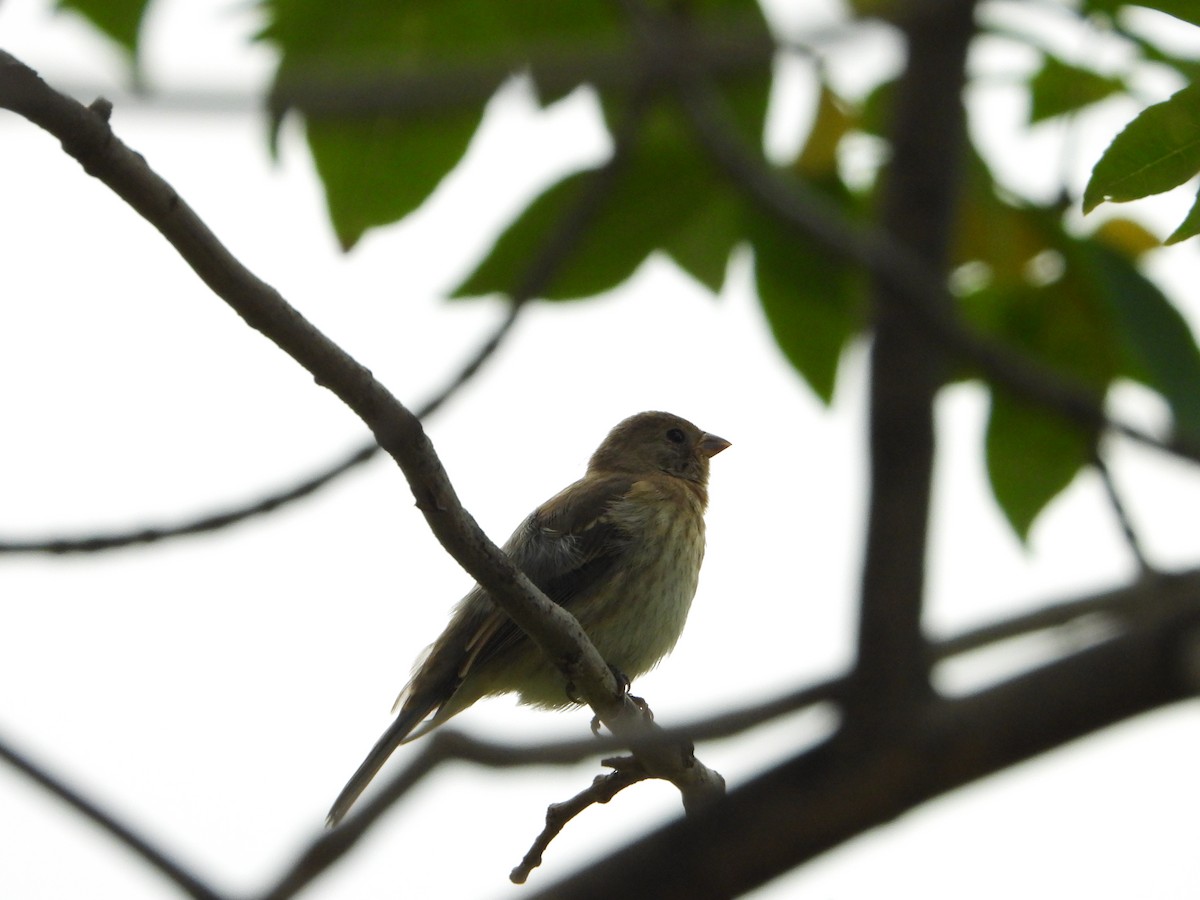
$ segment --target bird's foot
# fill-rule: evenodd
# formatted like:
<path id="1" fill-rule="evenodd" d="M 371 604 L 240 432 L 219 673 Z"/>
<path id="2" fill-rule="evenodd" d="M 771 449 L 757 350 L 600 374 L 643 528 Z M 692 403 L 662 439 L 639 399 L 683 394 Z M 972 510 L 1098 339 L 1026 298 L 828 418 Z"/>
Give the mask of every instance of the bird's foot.
<path id="1" fill-rule="evenodd" d="M 619 668 L 609 663 L 609 667 L 617 683 L 619 692 L 623 694 L 628 694 L 631 687 L 631 682 L 628 676 Z"/>

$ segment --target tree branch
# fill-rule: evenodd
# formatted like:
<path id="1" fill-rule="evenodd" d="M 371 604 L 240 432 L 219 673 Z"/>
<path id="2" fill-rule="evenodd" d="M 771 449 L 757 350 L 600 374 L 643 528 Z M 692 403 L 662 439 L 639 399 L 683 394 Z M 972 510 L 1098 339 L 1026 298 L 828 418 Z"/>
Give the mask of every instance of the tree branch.
<path id="1" fill-rule="evenodd" d="M 929 704 L 906 730 L 894 730 L 879 742 L 843 741 L 841 734 L 737 789 L 701 817 L 677 821 L 534 895 L 559 900 L 651 895 L 661 900 L 723 898 L 741 894 L 876 826 L 887 823 L 921 803 L 1115 723 L 1196 694 L 1200 689 L 1196 658 L 1200 635 L 1200 582 L 1192 572 L 1185 578 L 1155 579 L 1129 591 L 1130 607 L 1139 610 L 1126 629 L 1110 639 L 977 694 Z"/>
<path id="2" fill-rule="evenodd" d="M 7 740 L 0 738 L 0 759 L 4 760 L 75 810 L 81 815 L 112 835 L 152 867 L 195 900 L 221 900 L 221 895 L 189 870 L 178 863 L 166 852 L 129 826 L 120 821 L 60 779 L 38 766 L 30 758 L 16 750 Z"/>
<path id="3" fill-rule="evenodd" d="M 894 302 L 904 305 L 946 352 L 973 365 L 991 382 L 1003 386 L 1027 402 L 1049 409 L 1090 431 L 1111 430 L 1141 444 L 1200 463 L 1200 441 L 1192 434 L 1175 434 L 1165 440 L 1108 416 L 1096 391 L 967 327 L 953 311 L 952 297 L 944 280 L 881 228 L 853 223 L 832 203 L 796 179 L 785 176 L 768 166 L 757 151 L 743 141 L 702 73 L 678 69 L 670 74 L 683 108 L 703 150 L 734 184 L 770 215 L 829 250 L 833 255 L 870 273 L 878 281 L 889 286 Z"/>
<path id="4" fill-rule="evenodd" d="M 934 454 L 933 402 L 943 382 L 943 349 L 886 278 L 877 278 L 874 286 L 869 409 L 870 485 L 853 705 L 847 714 L 868 719 L 857 724 L 871 728 L 909 719 L 913 707 L 926 701 L 931 690 L 921 616 L 924 594 L 926 547 Z M 881 226 L 937 279 L 944 280 L 958 195 L 960 164 L 966 141 L 962 96 L 967 48 L 974 33 L 974 4 L 960 2 L 950 15 L 906 19 L 907 66 L 897 84 L 890 139 L 892 155 L 883 179 Z M 945 295 L 933 299 L 944 316 L 953 315 Z"/>
<path id="5" fill-rule="evenodd" d="M 422 420 L 435 413 L 475 376 L 509 334 L 525 304 L 543 292 L 583 240 L 608 196 L 616 173 L 623 166 L 644 114 L 643 102 L 636 102 L 616 130 L 613 154 L 608 162 L 592 171 L 588 184 L 578 199 L 562 215 L 510 291 L 507 314 L 491 335 L 481 344 L 449 382 L 414 412 Z M 0 541 L 0 553 L 39 553 L 60 554 L 101 551 L 157 542 L 180 536 L 210 532 L 280 508 L 317 491 L 350 470 L 374 458 L 380 447 L 373 441 L 297 485 L 215 514 L 192 518 L 174 526 L 148 527 L 71 539 L 60 538 Z"/>
<path id="6" fill-rule="evenodd" d="M 373 458 L 380 448 L 372 442 L 357 449 L 313 475 L 290 487 L 250 502 L 236 505 L 223 511 L 191 518 L 174 525 L 144 526 L 132 529 L 69 538 L 57 537 L 38 539 L 10 539 L 0 541 L 0 554 L 39 554 L 62 555 L 99 552 L 157 543 L 175 538 L 217 531 L 258 516 L 268 514 L 314 493 L 349 471 Z"/>
<path id="7" fill-rule="evenodd" d="M 1105 494 L 1126 543 L 1142 574 L 1152 574 L 1155 570 L 1145 553 L 1136 529 L 1118 490 L 1112 474 L 1098 446 L 1092 446 L 1092 465 L 1101 479 Z"/>
<path id="8" fill-rule="evenodd" d="M 592 805 L 607 803 L 622 790 L 650 777 L 640 766 L 635 757 L 618 757 L 603 760 L 601 764 L 611 767 L 614 771 L 596 776 L 591 785 L 568 800 L 550 805 L 547 810 L 545 827 L 517 867 L 510 874 L 510 881 L 516 884 L 524 884 L 532 870 L 541 865 L 544 853 L 552 841 L 565 827 L 574 818 Z"/>
<path id="9" fill-rule="evenodd" d="M 671 781 L 680 790 L 686 810 L 698 810 L 724 792 L 724 781 L 716 772 L 654 740 L 655 728 L 619 687 L 613 675 L 576 620 L 565 609 L 546 598 L 486 535 L 463 507 L 418 419 L 362 367 L 238 261 L 176 192 L 113 133 L 107 122 L 108 105 L 100 101 L 88 109 L 48 87 L 34 71 L 0 50 L 0 107 L 10 109 L 58 137 L 65 151 L 136 210 L 165 237 L 202 280 L 246 321 L 303 366 L 316 380 L 346 403 L 370 428 L 378 444 L 398 463 L 433 534 L 445 548 L 545 653 L 609 729 L 630 746 L 650 774 Z"/>
<path id="10" fill-rule="evenodd" d="M 612 736 L 527 745 L 500 744 L 477 739 L 452 729 L 440 729 L 421 745 L 421 753 L 384 782 L 380 790 L 343 822 L 339 829 L 322 833 L 265 895 L 266 900 L 284 900 L 296 893 L 345 855 L 386 811 L 401 800 L 429 774 L 447 762 L 459 761 L 494 768 L 574 764 L 624 745 Z M 929 650 L 930 663 L 939 662 L 1010 639 L 1098 615 L 1112 617 L 1122 630 L 1146 621 L 1151 623 L 1174 603 L 1192 602 L 1177 598 L 1200 598 L 1200 569 L 1172 575 L 1161 575 L 1103 593 L 1069 600 L 1049 602 L 1031 613 L 999 621 L 932 644 Z M 806 707 L 823 703 L 844 704 L 851 681 L 845 676 L 806 686 L 772 699 L 663 730 L 657 738 L 672 747 L 685 740 L 704 741 L 731 737 Z M 795 817 L 807 817 L 809 813 L 798 807 Z M 1164 601 L 1154 601 L 1161 592 L 1168 598 Z"/>

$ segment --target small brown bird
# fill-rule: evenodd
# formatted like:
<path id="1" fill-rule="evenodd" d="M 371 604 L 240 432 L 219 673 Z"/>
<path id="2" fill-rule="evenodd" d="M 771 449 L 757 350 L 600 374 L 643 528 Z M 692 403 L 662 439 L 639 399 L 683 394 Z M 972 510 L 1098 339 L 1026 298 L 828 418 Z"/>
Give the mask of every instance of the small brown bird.
<path id="1" fill-rule="evenodd" d="M 674 647 L 683 629 L 696 588 L 705 546 L 704 518 L 710 458 L 730 446 L 728 441 L 707 433 L 677 415 L 644 411 L 617 424 L 590 459 L 585 476 L 537 508 L 516 530 L 503 549 L 549 598 L 573 613 L 608 664 L 629 679 L 647 672 Z M 328 813 L 327 825 L 336 825 L 398 746 L 424 734 L 484 697 L 516 691 L 522 703 L 553 709 L 577 705 L 561 673 L 477 584 L 456 607 L 448 626 L 419 662 L 396 703 L 399 714 L 346 785 Z"/>

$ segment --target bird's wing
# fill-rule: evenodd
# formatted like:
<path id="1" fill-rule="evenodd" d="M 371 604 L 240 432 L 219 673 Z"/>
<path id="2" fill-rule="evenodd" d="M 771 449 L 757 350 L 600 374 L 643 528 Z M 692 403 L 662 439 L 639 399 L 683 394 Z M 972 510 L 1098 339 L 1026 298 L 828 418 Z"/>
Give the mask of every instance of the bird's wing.
<path id="1" fill-rule="evenodd" d="M 618 475 L 597 477 L 592 475 L 574 484 L 537 509 L 514 533 L 504 548 L 510 557 L 549 598 L 566 607 L 606 579 L 618 564 L 621 552 L 628 544 L 628 536 L 610 519 L 609 508 L 632 488 L 633 478 Z M 458 710 L 449 704 L 470 670 L 527 637 L 498 606 L 477 602 L 482 589 L 477 586 L 460 605 L 449 626 L 431 648 L 397 702 L 400 712 L 337 797 L 326 822 L 331 825 L 338 823 L 398 745 L 425 733 Z"/>
<path id="2" fill-rule="evenodd" d="M 514 562 L 549 599 L 569 609 L 575 600 L 606 580 L 616 567 L 630 538 L 609 516 L 611 505 L 626 495 L 635 481 L 628 474 L 586 478 L 574 484 L 534 511 L 510 538 L 505 549 Z M 468 645 L 469 656 L 464 659 L 459 675 L 464 678 L 470 668 L 491 658 L 528 637 L 498 606 L 481 624 Z"/>

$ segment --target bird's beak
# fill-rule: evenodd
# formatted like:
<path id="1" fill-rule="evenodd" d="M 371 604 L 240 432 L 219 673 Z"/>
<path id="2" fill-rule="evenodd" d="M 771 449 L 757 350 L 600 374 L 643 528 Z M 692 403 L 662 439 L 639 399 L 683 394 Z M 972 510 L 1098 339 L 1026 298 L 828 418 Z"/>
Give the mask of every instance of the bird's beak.
<path id="1" fill-rule="evenodd" d="M 731 446 L 731 442 L 720 437 L 708 433 L 704 433 L 699 443 L 699 448 L 705 457 L 710 458 L 716 455 Z"/>

